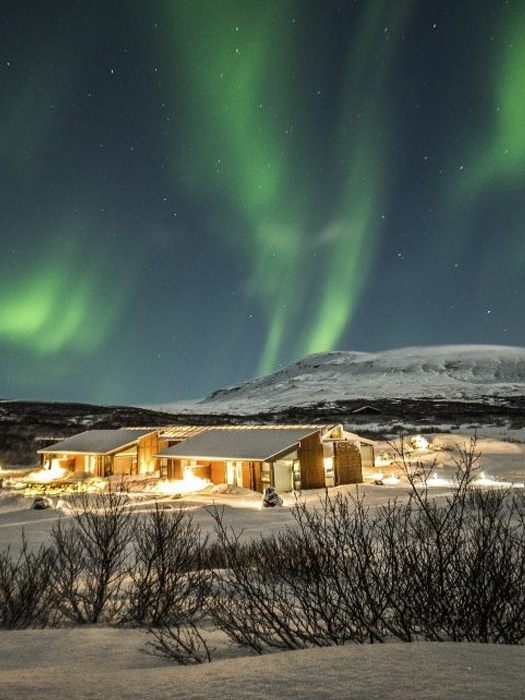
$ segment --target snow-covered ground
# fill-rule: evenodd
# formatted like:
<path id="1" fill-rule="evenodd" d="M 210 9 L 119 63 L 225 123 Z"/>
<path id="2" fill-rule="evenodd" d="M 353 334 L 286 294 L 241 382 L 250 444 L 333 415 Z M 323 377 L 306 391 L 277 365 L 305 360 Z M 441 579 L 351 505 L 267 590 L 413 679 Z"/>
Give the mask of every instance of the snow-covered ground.
<path id="1" fill-rule="evenodd" d="M 275 532 L 294 523 L 290 509 L 295 504 L 296 494 L 281 494 L 285 505 L 281 508 L 261 509 L 261 496 L 255 492 L 235 487 L 210 487 L 200 492 L 189 494 L 182 499 L 175 499 L 170 495 L 160 496 L 154 493 L 131 493 L 133 507 L 138 516 L 147 512 L 160 500 L 167 507 L 182 507 L 190 511 L 196 524 L 206 533 L 212 532 L 213 524 L 209 509 L 216 507 L 224 510 L 224 522 L 238 532 L 243 531 L 243 537 L 257 537 L 261 534 Z M 10 545 L 15 550 L 19 547 L 22 528 L 33 546 L 48 542 L 53 525 L 61 518 L 69 517 L 68 508 L 61 507 L 60 496 L 54 496 L 52 500 L 57 508 L 41 511 L 30 510 L 33 498 L 10 490 L 0 490 L 0 550 Z M 364 483 L 356 488 L 347 486 L 330 489 L 330 493 L 356 494 L 356 490 L 365 497 L 367 504 L 374 507 L 394 498 L 407 499 L 410 487 L 399 465 L 399 438 L 391 442 L 377 442 L 376 447 L 376 467 L 364 471 Z M 480 456 L 474 477 L 481 486 L 491 487 L 491 480 L 503 486 L 508 485 L 522 488 L 525 482 L 525 442 L 510 442 L 506 436 L 502 439 L 496 434 L 492 437 L 478 437 L 476 449 Z M 415 466 L 419 462 L 427 466 L 430 472 L 429 486 L 436 497 L 445 496 L 450 490 L 460 449 L 468 449 L 471 437 L 466 430 L 459 434 L 424 434 L 429 443 L 428 449 L 409 450 L 407 437 L 406 461 Z M 324 490 L 302 491 L 298 497 L 314 508 L 324 496 Z M 384 482 L 377 486 L 378 479 Z"/>
<path id="2" fill-rule="evenodd" d="M 475 454 L 473 478 L 476 484 L 487 485 L 490 478 L 503 486 L 523 487 L 525 479 L 525 444 L 513 442 L 498 437 L 496 433 L 493 437 L 477 437 L 475 445 Z M 428 447 L 421 449 L 411 449 L 409 437 L 405 439 L 405 461 L 416 467 L 420 464 L 430 471 L 431 477 L 428 483 L 432 486 L 432 479 L 453 479 L 458 462 L 461 458 L 460 451 L 470 450 L 472 436 L 461 433 L 453 433 L 425 434 L 424 438 L 428 443 Z M 376 443 L 376 469 L 367 471 L 365 477 L 372 478 L 375 472 L 380 472 L 386 477 L 393 475 L 401 478 L 400 486 L 403 478 L 399 455 L 401 448 L 401 440 L 397 438 L 389 442 L 380 441 Z"/>
<path id="3" fill-rule="evenodd" d="M 419 700 L 517 700 L 524 699 L 525 648 L 497 645 L 416 643 L 352 646 L 277 653 L 255 658 L 247 656 L 246 650 L 233 649 L 219 632 L 210 631 L 212 645 L 217 648 L 213 663 L 197 667 L 180 667 L 140 652 L 149 638 L 140 630 L 88 627 L 0 632 L 0 698 L 15 700 L 98 700 L 186 698 L 242 698 L 257 700 L 300 698 L 339 698 Z M 165 507 L 185 507 L 205 532 L 212 532 L 213 522 L 209 509 L 215 506 L 224 510 L 224 522 L 249 539 L 294 525 L 291 508 L 295 501 L 294 494 L 283 494 L 284 507 L 269 509 L 260 508 L 260 495 L 243 489 L 208 489 L 180 500 L 162 496 Z M 59 518 L 68 517 L 67 509 L 30 510 L 32 498 L 0 489 L 0 548 L 19 549 L 22 528 L 32 546 L 49 542 L 51 530 Z M 495 434 L 480 438 L 477 447 L 481 454 L 478 472 L 503 483 L 521 485 L 525 480 L 525 443 L 511 443 Z M 469 435 L 448 434 L 425 435 L 430 445 L 407 454 L 408 459 L 425 463 L 438 475 L 431 487 L 437 498 L 451 492 L 447 484 L 453 473 L 453 459 L 458 457 L 458 447 L 469 447 Z M 372 508 L 393 498 L 408 499 L 409 486 L 396 465 L 387 463 L 395 454 L 398 443 L 377 445 L 377 452 L 384 460 L 365 474 L 367 483 L 357 487 Z M 157 499 L 151 494 L 134 493 L 133 498 L 137 518 L 150 510 Z M 302 492 L 301 497 L 309 507 L 316 507 L 324 491 Z M 329 491 L 355 494 L 355 487 L 340 487 Z M 382 471 L 384 485 L 373 484 Z"/>
<path id="4" fill-rule="evenodd" d="M 337 698 L 344 700 L 517 700 L 524 698 L 523 675 L 525 668 L 525 648 L 494 645 L 436 643 L 367 645 L 324 648 L 241 658 L 226 646 L 221 651 L 222 659 L 197 667 L 180 667 L 140 653 L 146 634 L 136 630 L 87 627 L 64 630 L 32 630 L 0 633 L 0 697 L 11 700 L 166 700 L 174 698 L 193 700 L 221 698 L 227 700 L 333 700 Z"/>
<path id="5" fill-rule="evenodd" d="M 519 396 L 525 394 L 525 348 L 517 347 L 474 345 L 445 346 L 405 348 L 375 353 L 351 352 L 338 351 L 314 354 L 268 375 L 240 384 L 219 390 L 200 402 L 162 405 L 154 408 L 179 413 L 190 412 L 254 414 L 263 410 L 281 410 L 286 408 L 360 399 L 364 402 L 384 398 L 466 400 Z"/>

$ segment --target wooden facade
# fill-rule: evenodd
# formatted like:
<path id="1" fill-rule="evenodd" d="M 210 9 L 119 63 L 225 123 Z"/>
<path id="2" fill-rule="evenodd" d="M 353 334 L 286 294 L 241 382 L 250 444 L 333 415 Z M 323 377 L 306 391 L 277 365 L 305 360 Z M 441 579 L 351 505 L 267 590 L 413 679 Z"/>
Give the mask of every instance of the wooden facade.
<path id="1" fill-rule="evenodd" d="M 159 447 L 159 441 L 157 431 L 138 439 L 137 450 L 138 474 L 145 475 L 152 474 L 156 471 L 157 467 L 155 455 L 158 453 Z"/>
<path id="2" fill-rule="evenodd" d="M 262 493 L 265 486 L 276 486 L 276 472 L 278 468 L 282 468 L 282 463 L 286 461 L 289 465 L 290 478 L 288 491 L 297 488 L 308 489 L 323 488 L 325 484 L 323 449 L 321 438 L 321 432 L 317 431 L 301 440 L 298 449 L 288 454 L 280 455 L 274 459 L 270 459 L 266 462 L 239 460 L 226 460 L 222 461 L 196 460 L 193 465 L 190 460 L 174 459 L 166 459 L 161 466 L 161 472 L 168 480 L 176 480 L 183 479 L 186 470 L 190 470 L 194 476 L 209 479 L 212 484 L 231 484 Z"/>
<path id="3" fill-rule="evenodd" d="M 362 483 L 363 479 L 361 454 L 359 444 L 351 441 L 336 441 L 334 444 L 334 465 L 335 485 Z"/>
<path id="4" fill-rule="evenodd" d="M 211 474 L 210 479 L 213 484 L 220 484 L 226 482 L 226 467 L 224 462 L 214 461 L 210 463 L 210 470 Z"/>
<path id="5" fill-rule="evenodd" d="M 228 484 L 228 464 L 232 461 L 218 461 L 198 460 L 194 463 L 180 459 L 166 459 L 161 467 L 161 474 L 169 480 L 182 480 L 189 471 L 192 476 L 210 481 L 213 485 Z M 236 466 L 234 484 L 244 488 L 261 492 L 261 463 L 250 461 L 236 461 L 235 465 L 239 465 L 238 471 Z"/>
<path id="6" fill-rule="evenodd" d="M 301 441 L 298 451 L 298 458 L 300 463 L 301 485 L 301 489 L 305 490 L 323 488 L 325 484 L 324 455 L 320 432 L 316 432 Z"/>
<path id="7" fill-rule="evenodd" d="M 248 465 L 248 472 L 247 477 L 245 480 L 245 488 L 248 488 L 254 491 L 262 493 L 261 470 L 261 464 L 257 462 L 250 462 Z"/>

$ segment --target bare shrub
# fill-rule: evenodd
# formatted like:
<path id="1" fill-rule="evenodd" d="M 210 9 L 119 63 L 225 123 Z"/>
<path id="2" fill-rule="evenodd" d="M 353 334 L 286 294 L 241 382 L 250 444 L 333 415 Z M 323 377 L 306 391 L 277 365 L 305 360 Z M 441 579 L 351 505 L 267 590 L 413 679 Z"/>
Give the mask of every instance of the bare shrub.
<path id="1" fill-rule="evenodd" d="M 127 609 L 122 619 L 122 623 L 129 623 L 147 627 L 151 640 L 146 645 L 144 652 L 186 665 L 210 661 L 212 652 L 199 628 L 204 614 L 206 597 L 209 591 L 209 573 L 202 565 L 202 553 L 206 548 L 206 539 L 202 538 L 199 527 L 194 526 L 191 515 L 182 509 L 163 511 L 157 504 L 146 519 L 137 523 L 134 534 L 134 548 L 130 573 L 131 581 L 127 591 Z"/>
<path id="2" fill-rule="evenodd" d="M 393 637 L 408 642 L 419 639 L 442 641 L 446 640 L 520 644 L 525 640 L 525 543 L 523 495 L 506 490 L 487 491 L 477 488 L 471 480 L 479 459 L 475 439 L 457 452 L 455 486 L 446 497 L 434 498 L 427 482 L 434 465 L 411 464 L 401 448 L 399 456 L 411 488 L 408 503 L 393 502 L 371 510 L 360 495 L 327 494 L 313 510 L 298 502 L 293 510 L 296 526 L 276 536 L 261 539 L 248 546 L 240 542 L 240 536 L 224 526 L 221 511 L 213 511 L 219 551 L 215 556 L 225 567 L 214 572 L 214 594 L 209 605 L 215 623 L 236 644 L 260 653 L 273 648 L 288 649 L 349 643 L 380 642 Z"/>
<path id="3" fill-rule="evenodd" d="M 461 606 L 461 639 L 486 643 L 498 643 L 517 644 L 525 640 L 525 541 L 523 525 L 517 516 L 517 494 L 502 489 L 486 491 L 475 489 L 468 493 L 467 503 L 469 507 L 465 521 L 467 534 L 461 553 L 458 570 L 463 598 Z"/>
<path id="4" fill-rule="evenodd" d="M 402 464 L 411 486 L 410 517 L 405 519 L 407 538 L 401 553 L 403 574 L 411 583 L 411 594 L 407 608 L 409 622 L 413 635 L 434 641 L 450 640 L 457 641 L 520 643 L 525 639 L 523 574 L 525 569 L 525 533 L 519 507 L 520 498 L 509 489 L 483 490 L 472 481 L 480 456 L 477 450 L 477 442 L 474 438 L 458 449 L 458 456 L 454 458 L 456 466 L 456 486 L 442 503 L 432 497 L 427 483 L 431 468 L 420 465 L 415 471 L 401 451 Z M 416 483 L 423 473 L 422 484 Z"/>
<path id="5" fill-rule="evenodd" d="M 208 538 L 200 553 L 202 568 L 211 570 L 214 569 L 223 569 L 228 567 L 228 557 L 227 552 L 221 542 L 216 539 L 212 539 Z M 236 556 L 239 561 L 246 564 L 251 561 L 253 554 L 253 546 L 251 542 L 244 542 L 238 541 L 236 547 Z"/>
<path id="6" fill-rule="evenodd" d="M 191 516 L 182 509 L 162 511 L 157 504 L 146 520 L 137 523 L 134 532 L 134 554 L 130 572 L 131 582 L 128 592 L 128 608 L 125 620 L 142 626 L 161 627 L 183 620 L 192 619 L 202 611 L 204 598 L 208 592 L 209 577 L 201 562 L 201 554 L 206 546 L 199 529 L 193 524 Z"/>
<path id="7" fill-rule="evenodd" d="M 263 538 L 252 544 L 249 558 L 239 542 L 239 536 L 224 527 L 220 511 L 215 512 L 217 538 L 224 552 L 227 568 L 214 572 L 214 596 L 210 605 L 215 624 L 235 643 L 261 653 L 270 648 L 287 649 L 382 641 L 388 631 L 408 641 L 411 634 L 385 615 L 385 611 L 391 603 L 387 593 L 396 580 L 393 552 L 387 558 L 377 543 L 376 521 L 371 518 L 361 499 L 353 499 L 351 507 L 343 494 L 331 498 L 327 494 L 317 509 L 310 509 L 298 502 L 293 511 L 297 527 L 271 538 Z"/>
<path id="8" fill-rule="evenodd" d="M 214 648 L 210 647 L 202 633 L 197 622 L 192 619 L 188 620 L 162 624 L 157 627 L 148 629 L 153 640 L 147 643 L 143 652 L 185 665 L 195 665 L 211 661 Z"/>
<path id="9" fill-rule="evenodd" d="M 369 613 L 367 600 L 360 585 L 359 569 L 349 547 L 352 541 L 361 542 L 363 552 L 370 545 L 370 539 L 366 523 L 367 513 L 360 502 L 353 514 L 343 496 L 331 500 L 327 494 L 319 508 L 311 510 L 299 502 L 293 511 L 297 527 L 275 536 L 262 538 L 252 544 L 247 557 L 245 545 L 241 545 L 238 536 L 224 526 L 220 511 L 213 512 L 218 540 L 225 554 L 227 568 L 214 574 L 215 594 L 211 606 L 214 621 L 235 643 L 261 653 L 268 649 L 297 649 L 314 646 L 342 645 L 351 642 L 361 643 L 370 639 L 381 641 L 382 637 L 377 628 L 376 612 Z"/>
<path id="10" fill-rule="evenodd" d="M 282 571 L 289 581 L 300 603 L 303 615 L 310 622 L 311 634 L 304 639 L 308 646 L 321 640 L 325 644 L 362 643 L 366 641 L 382 641 L 382 634 L 378 627 L 376 610 L 370 608 L 370 600 L 374 594 L 371 588 L 363 592 L 361 584 L 361 575 L 364 568 L 370 570 L 374 562 L 374 550 L 373 523 L 362 499 L 352 499 L 352 508 L 343 494 L 338 493 L 333 499 L 326 493 L 318 508 L 308 509 L 304 503 L 297 503 L 292 513 L 298 527 L 289 533 L 302 568 L 302 574 L 298 579 L 300 586 L 294 584 L 293 571 L 287 572 L 284 558 Z"/>
<path id="11" fill-rule="evenodd" d="M 113 486 L 107 492 L 99 494 L 80 493 L 73 503 L 76 513 L 71 524 L 58 523 L 53 529 L 52 535 L 57 563 L 54 580 L 56 595 L 56 606 L 66 619 L 79 623 L 96 623 L 102 620 L 107 622 L 114 621 L 123 604 L 122 595 L 123 582 L 127 572 L 127 548 L 132 536 L 128 495 Z"/>
<path id="12" fill-rule="evenodd" d="M 298 629 L 301 622 L 292 593 L 284 580 L 275 574 L 267 554 L 267 543 L 260 541 L 251 545 L 247 557 L 245 547 L 239 542 L 240 534 L 236 534 L 224 525 L 222 511 L 214 509 L 210 512 L 215 521 L 217 542 L 222 550 L 225 568 L 213 571 L 213 594 L 209 600 L 209 609 L 214 622 L 236 645 L 250 649 L 260 654 L 267 648 L 286 649 L 299 649 L 305 647 Z"/>
<path id="13" fill-rule="evenodd" d="M 53 549 L 42 546 L 34 553 L 29 550 L 26 538 L 22 534 L 22 548 L 18 556 L 12 554 L 10 548 L 0 554 L 0 627 L 6 629 L 24 629 L 30 627 L 44 627 L 55 623 L 52 605 L 53 594 L 52 580 L 55 561 Z"/>

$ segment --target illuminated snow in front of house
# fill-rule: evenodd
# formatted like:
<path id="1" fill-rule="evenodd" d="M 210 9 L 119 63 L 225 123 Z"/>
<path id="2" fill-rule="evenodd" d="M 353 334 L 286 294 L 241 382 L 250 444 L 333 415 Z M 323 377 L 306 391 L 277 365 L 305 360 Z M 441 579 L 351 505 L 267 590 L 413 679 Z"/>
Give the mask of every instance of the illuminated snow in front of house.
<path id="1" fill-rule="evenodd" d="M 161 480 L 151 489 L 156 493 L 168 495 L 186 494 L 201 491 L 210 485 L 210 481 L 196 476 L 191 473 L 191 470 L 186 470 L 183 479 L 171 480 Z"/>
<path id="2" fill-rule="evenodd" d="M 45 484 L 64 478 L 69 473 L 68 470 L 60 466 L 60 460 L 56 459 L 52 459 L 49 467 L 31 473 L 28 477 L 28 481 Z"/>

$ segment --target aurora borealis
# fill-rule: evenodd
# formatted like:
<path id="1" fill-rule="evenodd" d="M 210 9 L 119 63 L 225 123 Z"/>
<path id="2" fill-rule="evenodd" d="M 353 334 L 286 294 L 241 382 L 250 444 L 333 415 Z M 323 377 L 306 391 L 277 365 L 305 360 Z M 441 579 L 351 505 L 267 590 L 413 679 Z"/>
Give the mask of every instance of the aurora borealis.
<path id="1" fill-rule="evenodd" d="M 349 1 L 157 0 L 150 2 L 53 2 L 13 2 L 4 9 L 0 33 L 0 220 L 0 397 L 123 403 L 159 403 L 201 396 L 221 386 L 268 372 L 310 353 L 335 349 L 376 350 L 420 344 L 489 343 L 525 345 L 521 306 L 525 293 L 525 10 L 519 1 L 474 3 L 370 0 Z"/>

